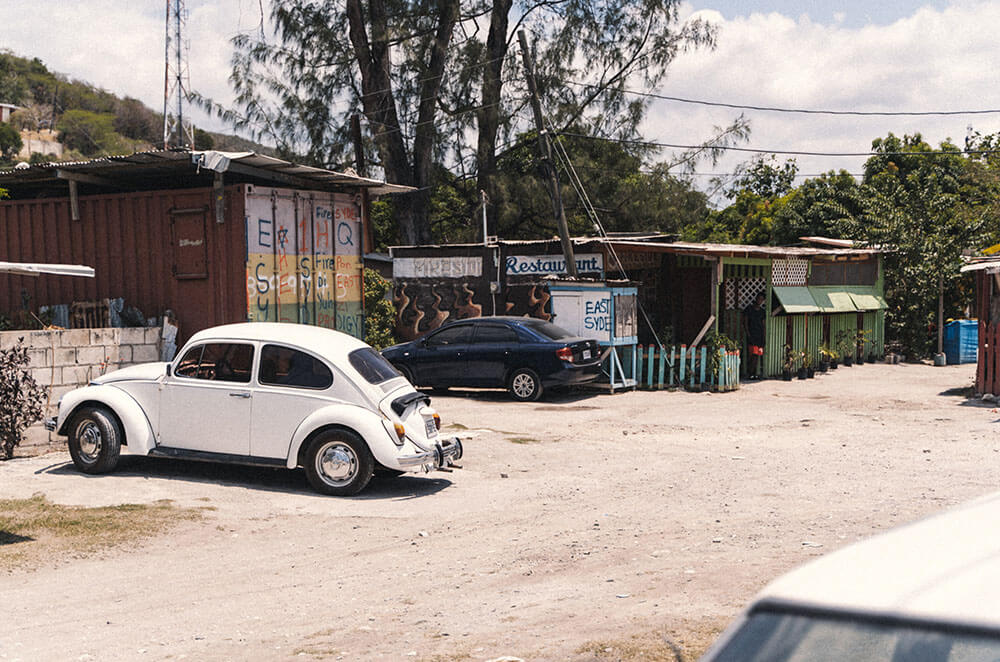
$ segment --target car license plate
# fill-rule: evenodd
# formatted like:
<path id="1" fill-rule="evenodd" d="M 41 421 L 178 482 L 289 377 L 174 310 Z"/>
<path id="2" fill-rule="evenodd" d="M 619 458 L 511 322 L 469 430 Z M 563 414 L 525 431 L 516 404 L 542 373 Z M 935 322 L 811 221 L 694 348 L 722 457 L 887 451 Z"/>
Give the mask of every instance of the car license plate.
<path id="1" fill-rule="evenodd" d="M 591 350 L 589 349 L 585 349 L 582 353 L 582 359 L 587 360 L 591 358 Z"/>
<path id="2" fill-rule="evenodd" d="M 428 438 L 433 437 L 437 435 L 437 429 L 433 418 L 425 418 L 425 425 L 426 435 Z"/>

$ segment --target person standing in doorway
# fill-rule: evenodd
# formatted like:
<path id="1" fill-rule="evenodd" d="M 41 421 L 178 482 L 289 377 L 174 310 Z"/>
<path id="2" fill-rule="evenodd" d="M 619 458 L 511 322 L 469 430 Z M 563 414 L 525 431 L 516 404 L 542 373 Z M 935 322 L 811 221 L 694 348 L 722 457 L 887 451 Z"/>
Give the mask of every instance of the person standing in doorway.
<path id="1" fill-rule="evenodd" d="M 764 293 L 758 293 L 753 302 L 744 309 L 743 321 L 748 347 L 748 379 L 759 379 L 760 360 L 764 353 L 765 335 L 765 312 L 763 305 L 765 298 Z"/>

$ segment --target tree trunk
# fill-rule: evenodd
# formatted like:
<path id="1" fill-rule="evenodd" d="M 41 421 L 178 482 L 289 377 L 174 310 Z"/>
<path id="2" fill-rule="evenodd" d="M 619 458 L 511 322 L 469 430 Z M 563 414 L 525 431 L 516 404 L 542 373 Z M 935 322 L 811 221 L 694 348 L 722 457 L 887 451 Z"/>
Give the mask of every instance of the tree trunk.
<path id="1" fill-rule="evenodd" d="M 369 38 L 362 0 L 347 0 L 346 5 L 350 37 L 361 75 L 362 105 L 369 123 L 387 182 L 416 187 L 415 192 L 395 196 L 394 203 L 397 223 L 404 241 L 412 245 L 428 244 L 432 240 L 429 217 L 431 179 L 434 141 L 437 134 L 434 119 L 448 49 L 459 13 L 459 0 L 442 0 L 435 37 L 430 46 L 430 58 L 425 71 L 421 72 L 421 99 L 414 131 L 413 160 L 411 165 L 396 109 L 391 72 L 390 34 L 384 0 L 369 0 L 371 34 Z"/>
<path id="2" fill-rule="evenodd" d="M 477 187 L 488 195 L 489 202 L 487 206 L 487 234 L 497 235 L 499 194 L 496 179 L 496 140 L 499 127 L 500 105 L 502 90 L 502 69 L 508 48 L 507 33 L 513 0 L 494 0 L 491 15 L 490 29 L 488 35 L 481 98 L 481 107 L 478 114 L 478 127 L 479 131 L 477 152 L 478 168 Z"/>

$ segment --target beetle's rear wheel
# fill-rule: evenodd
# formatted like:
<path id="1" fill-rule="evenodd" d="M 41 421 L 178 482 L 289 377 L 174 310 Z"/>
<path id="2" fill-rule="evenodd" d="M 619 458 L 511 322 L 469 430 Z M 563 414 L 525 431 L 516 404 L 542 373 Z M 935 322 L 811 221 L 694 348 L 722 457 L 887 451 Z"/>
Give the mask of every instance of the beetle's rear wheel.
<path id="1" fill-rule="evenodd" d="M 123 434 L 117 419 L 110 411 L 103 407 L 83 407 L 73 418 L 69 428 L 68 446 L 73 463 L 82 472 L 92 474 L 111 472 L 118 462 Z"/>
<path id="2" fill-rule="evenodd" d="M 344 430 L 331 430 L 318 434 L 310 444 L 305 455 L 305 470 L 308 479 L 313 488 L 324 494 L 340 496 L 350 496 L 358 493 L 366 487 L 372 476 L 374 468 L 374 459 L 366 444 L 354 433 Z"/>

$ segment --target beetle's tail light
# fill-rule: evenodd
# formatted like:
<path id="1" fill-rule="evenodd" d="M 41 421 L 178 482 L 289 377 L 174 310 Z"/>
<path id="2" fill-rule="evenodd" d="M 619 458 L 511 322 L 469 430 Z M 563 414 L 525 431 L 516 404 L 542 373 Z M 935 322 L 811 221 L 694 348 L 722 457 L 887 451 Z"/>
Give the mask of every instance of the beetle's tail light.
<path id="1" fill-rule="evenodd" d="M 556 356 L 560 359 L 564 361 L 573 362 L 573 350 L 569 347 L 564 347 L 556 350 Z"/>
<path id="2" fill-rule="evenodd" d="M 434 422 L 436 427 L 436 429 L 440 430 L 441 428 L 441 419 L 439 414 L 435 412 L 433 415 Z"/>
<path id="3" fill-rule="evenodd" d="M 405 428 L 403 424 L 399 423 L 394 423 L 394 428 L 397 436 L 402 443 L 405 436 Z"/>

